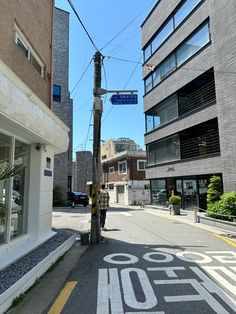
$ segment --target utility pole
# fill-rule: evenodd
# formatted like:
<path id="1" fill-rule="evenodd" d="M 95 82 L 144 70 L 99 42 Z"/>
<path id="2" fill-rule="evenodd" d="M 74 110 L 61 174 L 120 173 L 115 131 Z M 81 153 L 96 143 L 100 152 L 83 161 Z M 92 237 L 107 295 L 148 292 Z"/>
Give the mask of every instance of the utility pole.
<path id="1" fill-rule="evenodd" d="M 101 162 L 100 151 L 101 129 L 102 103 L 101 95 L 96 92 L 101 88 L 101 67 L 103 55 L 98 51 L 94 54 L 94 88 L 93 92 L 94 96 L 93 111 L 94 122 L 93 129 L 93 169 L 92 192 L 92 197 L 91 220 L 91 237 L 90 241 L 92 245 L 93 244 L 100 243 L 100 205 L 99 205 L 101 177 Z"/>

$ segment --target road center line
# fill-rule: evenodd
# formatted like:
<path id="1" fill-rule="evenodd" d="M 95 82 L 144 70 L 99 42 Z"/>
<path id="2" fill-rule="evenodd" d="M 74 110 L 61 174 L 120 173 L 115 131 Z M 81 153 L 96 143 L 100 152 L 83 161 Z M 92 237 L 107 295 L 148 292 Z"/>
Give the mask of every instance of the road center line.
<path id="1" fill-rule="evenodd" d="M 77 281 L 69 281 L 71 282 L 67 282 L 52 306 L 49 311 L 48 314 L 60 314 L 64 307 L 73 290 L 77 283 Z"/>

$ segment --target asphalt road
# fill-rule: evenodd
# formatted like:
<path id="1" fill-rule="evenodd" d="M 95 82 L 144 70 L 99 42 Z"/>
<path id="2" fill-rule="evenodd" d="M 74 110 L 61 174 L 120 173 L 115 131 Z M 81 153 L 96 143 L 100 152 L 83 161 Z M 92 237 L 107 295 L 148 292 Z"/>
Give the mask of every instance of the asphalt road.
<path id="1" fill-rule="evenodd" d="M 81 314 L 162 314 L 217 313 L 221 314 L 236 313 L 236 255 L 234 247 L 218 238 L 212 233 L 155 214 L 155 211 L 136 210 L 114 207 L 108 212 L 106 226 L 109 230 L 102 232 L 107 241 L 103 244 L 90 246 L 80 259 L 74 270 L 68 279 L 62 295 L 55 302 L 54 307 L 63 304 L 63 309 L 61 313 L 66 314 L 72 313 Z M 83 211 L 83 218 L 84 228 L 89 222 L 90 214 Z M 76 216 L 70 222 L 75 224 Z M 69 217 L 67 222 L 63 217 L 64 223 L 70 223 Z M 60 224 L 59 218 L 55 225 Z M 50 314 L 58 312 L 51 310 Z"/>

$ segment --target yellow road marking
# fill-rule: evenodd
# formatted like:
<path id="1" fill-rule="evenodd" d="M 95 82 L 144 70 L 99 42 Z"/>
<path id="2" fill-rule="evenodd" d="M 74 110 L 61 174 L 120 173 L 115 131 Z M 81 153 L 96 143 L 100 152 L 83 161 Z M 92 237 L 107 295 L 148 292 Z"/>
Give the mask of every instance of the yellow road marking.
<path id="1" fill-rule="evenodd" d="M 158 216 L 165 219 L 173 221 L 176 221 L 176 219 L 175 219 L 163 214 L 156 213 L 146 210 L 146 212 L 153 215 Z"/>
<path id="2" fill-rule="evenodd" d="M 215 236 L 219 238 L 228 243 L 234 247 L 236 247 L 236 242 L 232 241 L 225 237 L 218 234 L 212 234 Z"/>
<path id="3" fill-rule="evenodd" d="M 60 314 L 64 307 L 68 299 L 77 283 L 77 281 L 70 281 L 72 282 L 67 282 L 52 306 L 49 311 L 48 314 Z"/>

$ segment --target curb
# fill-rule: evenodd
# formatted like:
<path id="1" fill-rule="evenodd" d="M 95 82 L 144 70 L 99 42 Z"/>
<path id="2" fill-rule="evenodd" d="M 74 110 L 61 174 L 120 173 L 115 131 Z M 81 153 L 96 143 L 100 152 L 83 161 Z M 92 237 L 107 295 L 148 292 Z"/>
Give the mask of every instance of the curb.
<path id="1" fill-rule="evenodd" d="M 60 292 L 83 253 L 88 249 L 88 246 L 81 246 L 80 242 L 77 242 L 65 253 L 64 258 L 52 271 L 48 272 L 41 277 L 38 284 L 27 292 L 23 300 L 16 306 L 8 311 L 7 314 L 39 314 L 48 313 L 50 306 L 54 301 Z"/>

